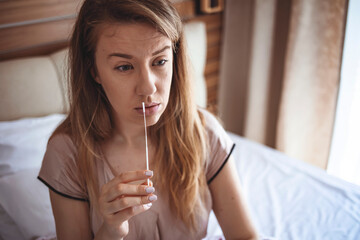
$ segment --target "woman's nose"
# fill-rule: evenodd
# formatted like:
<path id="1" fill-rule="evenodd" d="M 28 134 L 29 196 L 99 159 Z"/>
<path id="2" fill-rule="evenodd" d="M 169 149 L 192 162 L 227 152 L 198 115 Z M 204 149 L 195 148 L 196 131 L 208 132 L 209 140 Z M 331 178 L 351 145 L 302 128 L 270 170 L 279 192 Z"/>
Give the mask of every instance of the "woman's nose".
<path id="1" fill-rule="evenodd" d="M 149 96 L 155 93 L 157 89 L 155 84 L 156 82 L 156 77 L 154 73 L 149 68 L 145 68 L 140 71 L 139 78 L 136 91 L 138 95 L 145 96 Z"/>

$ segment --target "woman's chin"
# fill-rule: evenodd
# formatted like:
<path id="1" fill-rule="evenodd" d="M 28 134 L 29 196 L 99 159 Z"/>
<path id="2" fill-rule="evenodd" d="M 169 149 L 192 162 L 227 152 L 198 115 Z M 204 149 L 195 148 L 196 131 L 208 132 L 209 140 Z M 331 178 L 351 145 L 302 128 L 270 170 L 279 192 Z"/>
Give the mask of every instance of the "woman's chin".
<path id="1" fill-rule="evenodd" d="M 159 122 L 160 116 L 154 116 L 156 115 L 148 117 L 147 116 L 146 121 L 147 127 L 153 126 L 157 124 Z"/>

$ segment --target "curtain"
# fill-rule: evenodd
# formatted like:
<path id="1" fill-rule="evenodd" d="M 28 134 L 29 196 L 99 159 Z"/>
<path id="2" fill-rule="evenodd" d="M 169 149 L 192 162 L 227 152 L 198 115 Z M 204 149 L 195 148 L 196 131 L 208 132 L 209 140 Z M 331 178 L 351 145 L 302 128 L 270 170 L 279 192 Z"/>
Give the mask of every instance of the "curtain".
<path id="1" fill-rule="evenodd" d="M 330 145 L 335 114 L 337 96 L 339 85 L 341 61 L 347 5 L 347 0 L 335 0 L 331 1 L 323 0 L 312 1 L 306 0 L 228 0 L 226 3 L 221 61 L 219 99 L 219 116 L 223 121 L 226 129 L 279 150 L 292 157 L 305 161 L 322 168 L 326 168 Z"/>

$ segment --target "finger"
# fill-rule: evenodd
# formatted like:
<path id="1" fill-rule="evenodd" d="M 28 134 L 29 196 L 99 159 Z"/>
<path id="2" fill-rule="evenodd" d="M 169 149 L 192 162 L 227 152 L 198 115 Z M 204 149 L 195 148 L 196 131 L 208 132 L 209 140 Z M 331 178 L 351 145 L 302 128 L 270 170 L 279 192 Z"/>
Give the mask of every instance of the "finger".
<path id="1" fill-rule="evenodd" d="M 125 172 L 120 174 L 115 178 L 118 178 L 118 181 L 125 183 L 127 183 L 142 180 L 147 179 L 153 176 L 153 172 L 149 170 L 139 170 L 141 171 L 137 171 Z"/>
<path id="2" fill-rule="evenodd" d="M 120 183 L 115 187 L 111 188 L 106 194 L 106 197 L 104 198 L 106 202 L 110 202 L 116 199 L 117 197 L 125 195 L 136 195 L 134 196 L 141 195 L 147 195 L 155 192 L 155 188 L 151 186 L 144 185 L 140 185 L 126 184 Z"/>
<path id="3" fill-rule="evenodd" d="M 105 204 L 105 208 L 103 210 L 106 215 L 113 214 L 115 214 L 127 208 L 141 205 L 153 202 L 157 200 L 157 196 L 152 194 L 148 196 L 139 196 L 133 197 L 135 196 L 128 197 L 130 196 L 119 198 L 109 203 Z"/>
<path id="4" fill-rule="evenodd" d="M 120 212 L 113 215 L 112 214 L 112 218 L 116 218 L 116 221 L 120 222 L 124 222 L 128 220 L 132 217 L 146 211 L 150 209 L 152 205 L 152 203 L 147 203 L 149 204 L 145 204 L 132 207 L 127 208 Z"/>
<path id="5" fill-rule="evenodd" d="M 147 180 L 146 182 L 145 180 L 142 184 L 141 182 L 141 185 L 151 186 L 153 186 L 153 182 L 149 179 L 149 185 L 148 184 Z"/>
<path id="6" fill-rule="evenodd" d="M 148 170 L 138 170 L 140 171 L 135 171 L 125 172 L 120 174 L 114 178 L 102 187 L 101 191 L 103 192 L 107 192 L 107 191 L 120 183 L 126 183 L 134 181 L 145 180 L 152 177 L 153 176 L 153 172 Z"/>

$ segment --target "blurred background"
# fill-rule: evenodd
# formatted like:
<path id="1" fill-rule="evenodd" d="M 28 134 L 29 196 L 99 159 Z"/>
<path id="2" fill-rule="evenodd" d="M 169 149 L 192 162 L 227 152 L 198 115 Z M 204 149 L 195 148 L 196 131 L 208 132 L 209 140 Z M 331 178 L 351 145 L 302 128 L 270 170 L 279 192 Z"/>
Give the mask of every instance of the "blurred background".
<path id="1" fill-rule="evenodd" d="M 325 170 L 331 174 L 360 185 L 360 84 L 360 1 L 356 0 L 212 0 L 173 0 L 184 22 L 201 21 L 206 24 L 207 54 L 204 74 L 206 79 L 207 95 L 207 108 L 219 117 L 227 130 L 281 151 L 292 157 L 309 163 Z M 1 0 L 0 5 L 0 61 L 7 61 L 16 58 L 50 54 L 67 46 L 69 38 L 81 0 Z"/>

